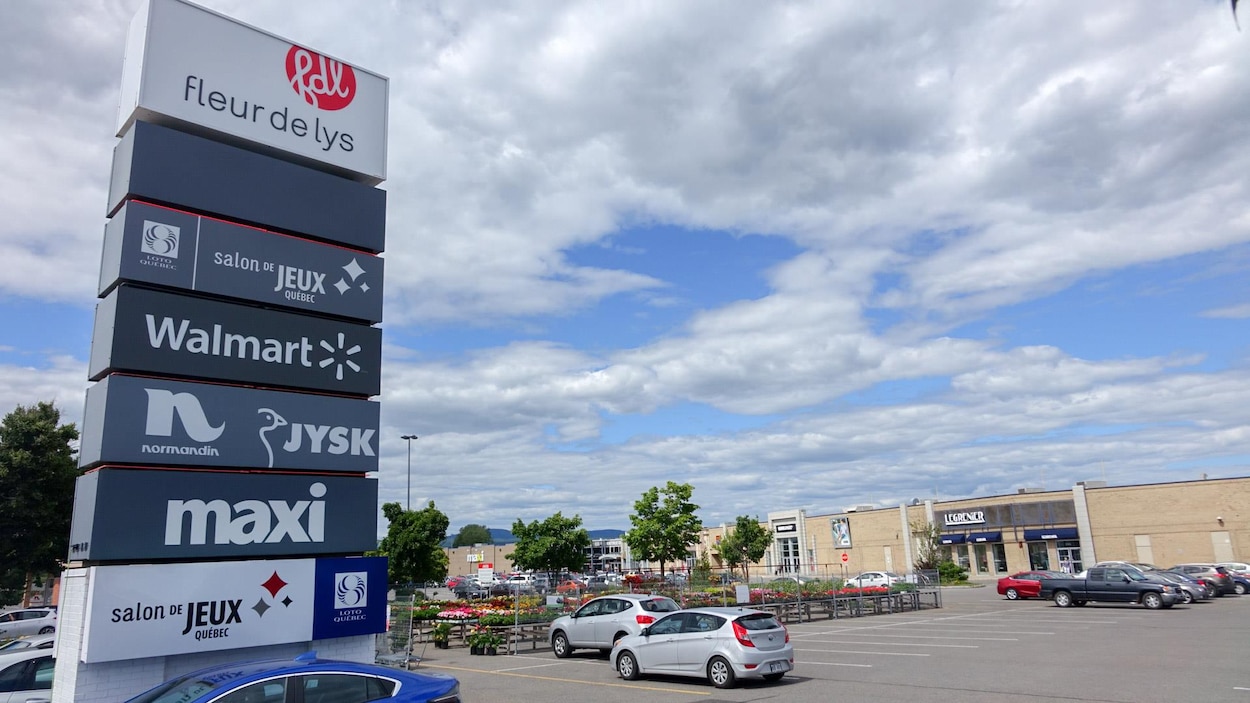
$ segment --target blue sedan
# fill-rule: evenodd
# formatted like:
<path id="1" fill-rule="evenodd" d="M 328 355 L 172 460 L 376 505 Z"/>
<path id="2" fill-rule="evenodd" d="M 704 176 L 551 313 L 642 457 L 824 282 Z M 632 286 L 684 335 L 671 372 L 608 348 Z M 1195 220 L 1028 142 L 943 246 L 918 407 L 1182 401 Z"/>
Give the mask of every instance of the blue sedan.
<path id="1" fill-rule="evenodd" d="M 439 674 L 425 674 L 357 663 L 317 659 L 314 651 L 291 660 L 271 660 L 226 664 L 204 669 L 177 677 L 131 699 L 128 703 L 275 703 L 361 703 L 380 700 L 408 703 L 460 703 L 458 680 Z"/>

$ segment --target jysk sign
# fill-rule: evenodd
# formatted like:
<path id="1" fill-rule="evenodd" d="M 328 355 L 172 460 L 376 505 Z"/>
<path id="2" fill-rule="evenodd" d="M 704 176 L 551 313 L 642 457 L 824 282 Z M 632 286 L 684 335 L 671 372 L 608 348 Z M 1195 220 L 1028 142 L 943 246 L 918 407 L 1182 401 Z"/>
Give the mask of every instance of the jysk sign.
<path id="1" fill-rule="evenodd" d="M 86 622 L 80 654 L 81 660 L 88 663 L 223 650 L 383 632 L 386 626 L 386 558 L 367 557 L 112 566 L 99 566 L 89 569 Z"/>
<path id="2" fill-rule="evenodd" d="M 249 301 L 376 322 L 381 321 L 383 258 L 323 244 L 130 200 L 107 225 L 99 291 L 103 296 L 121 281 L 135 281 L 243 299 Z"/>
<path id="3" fill-rule="evenodd" d="M 140 464 L 263 469 L 353 472 L 361 473 L 378 471 L 379 403 L 364 400 L 138 377 L 114 374 L 88 389 L 83 422 L 83 437 L 79 454 L 82 468 L 103 464 Z"/>
<path id="4" fill-rule="evenodd" d="M 376 547 L 376 525 L 360 517 L 376 512 L 378 481 L 362 477 L 309 476 L 272 473 L 222 473 L 104 468 L 78 477 L 68 559 L 72 561 L 133 561 L 183 558 L 260 557 L 364 552 Z"/>
<path id="5" fill-rule="evenodd" d="M 135 119 L 196 125 L 228 139 L 243 140 L 317 164 L 373 185 L 385 179 L 388 79 L 181 0 L 149 0 L 134 18 L 128 36 L 117 134 L 121 136 Z"/>
<path id="6" fill-rule="evenodd" d="M 380 393 L 381 330 L 368 326 L 207 300 L 122 285 L 97 305 L 89 378 L 97 381 L 112 371 L 130 371 L 306 389 L 367 396 Z"/>

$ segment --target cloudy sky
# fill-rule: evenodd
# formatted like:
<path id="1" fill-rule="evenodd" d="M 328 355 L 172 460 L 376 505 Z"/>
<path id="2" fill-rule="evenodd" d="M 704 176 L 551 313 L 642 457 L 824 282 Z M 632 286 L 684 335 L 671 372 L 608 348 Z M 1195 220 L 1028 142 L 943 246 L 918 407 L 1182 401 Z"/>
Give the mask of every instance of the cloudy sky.
<path id="1" fill-rule="evenodd" d="M 434 500 L 454 526 L 580 513 L 589 528 L 623 528 L 641 491 L 669 480 L 692 483 L 706 524 L 796 507 L 818 515 L 851 506 L 1008 493 L 1022 487 L 1062 488 L 1087 478 L 1121 485 L 1250 474 L 1250 188 L 1250 33 L 1238 33 L 1226 0 L 1093 4 L 1086 2 L 515 3 L 292 0 L 204 0 L 204 5 L 390 77 L 391 89 L 381 491 L 384 501 L 404 501 L 407 433 L 412 433 L 412 504 Z M 19 0 L 6 3 L 0 30 L 0 263 L 0 409 L 53 399 L 72 421 L 80 420 L 126 28 L 139 0 Z"/>

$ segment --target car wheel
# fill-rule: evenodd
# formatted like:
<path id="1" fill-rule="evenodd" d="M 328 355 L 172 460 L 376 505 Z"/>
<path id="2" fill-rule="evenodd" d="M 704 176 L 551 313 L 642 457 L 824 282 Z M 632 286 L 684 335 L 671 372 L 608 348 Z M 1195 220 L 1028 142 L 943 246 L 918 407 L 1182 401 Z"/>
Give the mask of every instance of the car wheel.
<path id="1" fill-rule="evenodd" d="M 1246 595 L 1247 591 L 1247 588 L 1245 584 L 1239 582 L 1234 585 L 1234 590 L 1237 595 Z"/>
<path id="2" fill-rule="evenodd" d="M 763 675 L 763 679 L 768 682 L 775 682 L 781 680 L 784 675 L 784 671 L 779 673 L 772 673 Z"/>
<path id="3" fill-rule="evenodd" d="M 562 631 L 557 631 L 552 638 L 552 646 L 554 654 L 559 658 L 567 658 L 572 654 L 573 650 L 566 636 Z"/>
<path id="4" fill-rule="evenodd" d="M 707 664 L 707 677 L 716 688 L 724 689 L 733 687 L 735 685 L 736 677 L 732 667 L 728 661 L 722 657 L 716 656 Z"/>
<path id="5" fill-rule="evenodd" d="M 1193 603 L 1194 597 L 1192 593 L 1188 591 L 1182 591 L 1184 604 L 1189 604 Z"/>
<path id="6" fill-rule="evenodd" d="M 1018 591 L 1014 588 L 1008 588 L 1005 593 L 1006 598 L 1009 600 L 1016 600 L 1020 597 Z"/>
<path id="7" fill-rule="evenodd" d="M 1158 593 L 1148 592 L 1141 596 L 1141 604 L 1148 609 L 1157 609 L 1161 608 L 1163 604 L 1163 600 Z"/>
<path id="8" fill-rule="evenodd" d="M 51 626 L 45 626 L 39 630 L 39 634 L 50 634 L 55 632 L 55 627 Z"/>
<path id="9" fill-rule="evenodd" d="M 1052 597 L 1057 607 L 1070 607 L 1073 603 L 1073 599 L 1070 593 L 1066 591 L 1057 591 Z"/>
<path id="10" fill-rule="evenodd" d="M 617 670 L 621 677 L 626 680 L 635 680 L 639 678 L 638 666 L 633 654 L 628 651 L 624 651 L 618 656 L 617 663 Z"/>

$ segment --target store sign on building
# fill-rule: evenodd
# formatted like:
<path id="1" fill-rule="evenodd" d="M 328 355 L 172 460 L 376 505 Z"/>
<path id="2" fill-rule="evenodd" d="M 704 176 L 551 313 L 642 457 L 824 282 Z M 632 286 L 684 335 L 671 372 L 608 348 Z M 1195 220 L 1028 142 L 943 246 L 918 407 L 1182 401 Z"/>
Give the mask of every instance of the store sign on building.
<path id="1" fill-rule="evenodd" d="M 265 473 L 135 470 L 104 468 L 77 478 L 69 557 L 71 561 L 136 561 L 160 559 L 293 556 L 335 553 L 359 553 L 376 548 L 376 526 L 359 518 L 376 511 L 378 488 L 376 479 Z"/>
<path id="2" fill-rule="evenodd" d="M 786 524 L 779 524 L 774 526 L 774 533 L 792 533 L 796 532 L 797 528 L 796 524 L 792 523 Z"/>
<path id="3" fill-rule="evenodd" d="M 136 118 L 199 127 L 216 137 L 244 141 L 318 164 L 371 185 L 386 179 L 386 150 L 388 82 L 385 78 L 182 0 L 148 0 L 133 19 L 127 40 L 117 135 L 121 136 Z"/>
<path id="4" fill-rule="evenodd" d="M 121 285 L 97 305 L 89 371 L 90 380 L 99 380 L 110 372 L 129 371 L 326 391 L 351 395 L 371 396 L 380 393 L 381 330 L 369 326 L 227 303 Z"/>
<path id="5" fill-rule="evenodd" d="M 944 524 L 947 526 L 952 526 L 974 524 L 985 524 L 985 518 L 984 511 L 971 511 L 949 512 L 944 514 Z"/>
<path id="6" fill-rule="evenodd" d="M 383 259 L 371 255 L 135 201 L 130 201 L 107 223 L 98 294 L 105 295 L 122 281 L 133 281 L 234 298 L 375 323 L 381 321 Z"/>
<path id="7" fill-rule="evenodd" d="M 366 400 L 178 381 L 114 374 L 88 389 L 79 459 L 82 468 L 105 464 L 139 464 L 254 469 L 292 469 L 364 473 L 378 470 L 379 403 Z"/>
<path id="8" fill-rule="evenodd" d="M 382 557 L 300 559 L 90 567 L 86 619 L 80 654 L 81 661 L 90 663 L 223 650 L 383 632 L 386 626 L 386 559 Z"/>

